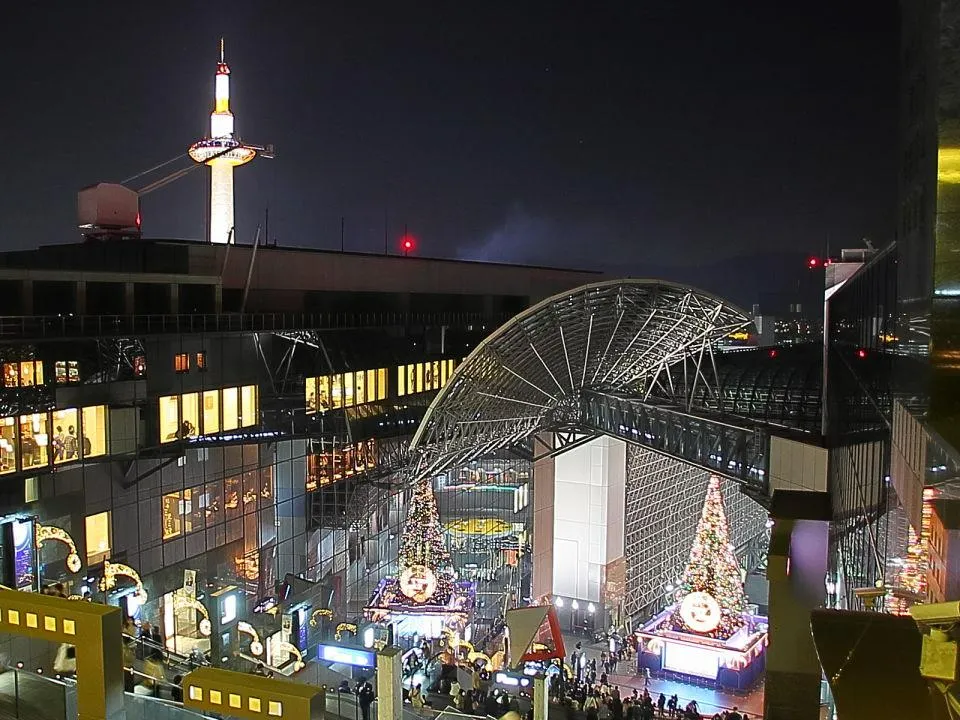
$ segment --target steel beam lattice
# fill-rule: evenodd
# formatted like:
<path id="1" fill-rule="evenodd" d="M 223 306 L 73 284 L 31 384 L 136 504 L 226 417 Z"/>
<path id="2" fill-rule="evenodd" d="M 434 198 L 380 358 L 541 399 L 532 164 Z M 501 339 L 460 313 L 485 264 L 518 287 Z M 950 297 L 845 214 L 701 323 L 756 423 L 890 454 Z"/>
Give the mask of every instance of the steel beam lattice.
<path id="1" fill-rule="evenodd" d="M 583 426 L 599 408 L 584 401 L 598 395 L 629 395 L 641 403 L 656 389 L 675 388 L 683 377 L 692 398 L 698 387 L 709 387 L 713 368 L 712 346 L 721 338 L 751 323 L 746 313 L 714 295 L 685 286 L 652 280 L 616 280 L 581 287 L 543 301 L 511 319 L 476 347 L 434 399 L 410 446 L 417 463 L 412 476 L 425 477 L 521 442 L 540 431 L 569 430 Z M 744 453 L 736 468 L 714 469 L 743 481 L 753 477 L 749 457 Z M 721 446 L 737 449 L 735 435 L 743 439 L 747 430 L 720 436 Z M 611 433 L 611 426 L 607 423 L 587 431 Z"/>

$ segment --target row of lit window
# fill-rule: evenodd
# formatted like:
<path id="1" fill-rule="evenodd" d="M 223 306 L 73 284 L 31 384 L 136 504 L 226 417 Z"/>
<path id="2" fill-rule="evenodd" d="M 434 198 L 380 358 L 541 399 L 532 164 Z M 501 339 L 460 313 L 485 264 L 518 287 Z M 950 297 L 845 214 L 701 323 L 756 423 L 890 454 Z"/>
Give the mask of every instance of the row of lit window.
<path id="1" fill-rule="evenodd" d="M 182 439 L 258 425 L 258 392 L 256 386 L 251 385 L 159 397 L 159 410 L 160 442 L 167 443 Z"/>
<path id="2" fill-rule="evenodd" d="M 13 417 L 0 418 L 0 474 L 47 466 L 51 463 L 58 464 L 73 462 L 81 459 L 105 455 L 107 451 L 107 406 L 99 405 L 80 408 L 68 408 Z"/>
<path id="3" fill-rule="evenodd" d="M 186 373 L 190 371 L 191 365 L 191 353 L 179 353 L 174 356 L 174 370 L 178 373 Z M 198 370 L 202 372 L 207 369 L 206 351 L 200 351 L 195 354 L 196 360 L 196 366 Z"/>
<path id="4" fill-rule="evenodd" d="M 354 406 L 385 399 L 388 393 L 388 374 L 386 368 L 348 372 L 325 376 L 306 378 L 305 387 L 307 413 L 322 412 L 332 409 Z"/>
<path id="5" fill-rule="evenodd" d="M 14 363 L 3 363 L 3 377 L 4 387 L 10 388 L 39 386 L 44 384 L 44 366 L 42 361 L 36 360 L 31 360 Z M 62 360 L 54 362 L 56 384 L 65 384 L 79 382 L 79 362 L 74 360 Z"/>
<path id="6" fill-rule="evenodd" d="M 283 713 L 283 705 L 281 701 L 269 700 L 267 704 L 267 716 L 282 717 Z M 250 712 L 263 713 L 263 703 L 260 697 L 248 696 L 246 709 Z M 196 685 L 190 685 L 188 692 L 190 701 L 204 702 L 204 689 Z M 242 698 L 240 694 L 232 693 L 227 693 L 227 707 L 237 709 L 243 709 Z M 223 694 L 221 690 L 208 689 L 208 702 L 212 705 L 223 705 Z"/>
<path id="7" fill-rule="evenodd" d="M 443 360 L 402 365 L 397 368 L 397 397 L 436 390 L 444 386 L 453 374 L 455 363 L 453 359 Z"/>
<path id="8" fill-rule="evenodd" d="M 339 480 L 375 467 L 378 462 L 376 440 L 372 438 L 352 445 L 335 448 L 331 451 L 311 454 L 307 458 L 307 469 L 306 490 L 311 491 Z"/>
<path id="9" fill-rule="evenodd" d="M 270 501 L 273 496 L 272 474 L 249 472 L 242 477 L 236 476 L 225 478 L 222 485 L 219 480 L 196 487 L 165 494 L 162 499 L 161 510 L 162 531 L 164 540 L 197 531 L 222 523 L 225 519 L 232 519 L 255 509 L 258 497 Z"/>

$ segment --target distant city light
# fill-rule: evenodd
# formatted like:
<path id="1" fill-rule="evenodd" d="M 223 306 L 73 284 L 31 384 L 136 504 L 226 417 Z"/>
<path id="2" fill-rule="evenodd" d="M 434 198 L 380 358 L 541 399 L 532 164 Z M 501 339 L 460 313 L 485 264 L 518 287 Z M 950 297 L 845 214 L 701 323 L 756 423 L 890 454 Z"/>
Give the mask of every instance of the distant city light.
<path id="1" fill-rule="evenodd" d="M 814 269 L 821 265 L 821 260 L 816 257 L 810 257 L 807 262 L 809 268 Z"/>
<path id="2" fill-rule="evenodd" d="M 861 348 L 857 350 L 857 356 L 859 359 L 863 359 L 867 357 L 867 352 L 865 349 Z"/>
<path id="3" fill-rule="evenodd" d="M 776 358 L 779 352 L 775 349 L 770 349 L 768 353 L 769 357 L 772 358 Z"/>

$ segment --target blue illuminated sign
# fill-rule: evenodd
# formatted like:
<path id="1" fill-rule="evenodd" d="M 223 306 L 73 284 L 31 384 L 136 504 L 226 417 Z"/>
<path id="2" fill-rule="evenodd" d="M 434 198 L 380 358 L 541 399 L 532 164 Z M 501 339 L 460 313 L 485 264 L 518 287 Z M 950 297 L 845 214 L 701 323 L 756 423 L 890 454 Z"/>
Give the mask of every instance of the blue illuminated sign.
<path id="1" fill-rule="evenodd" d="M 345 664 L 360 667 L 374 668 L 376 664 L 376 656 L 374 652 L 334 645 L 327 645 L 321 644 L 318 648 L 318 659 L 324 661 Z"/>

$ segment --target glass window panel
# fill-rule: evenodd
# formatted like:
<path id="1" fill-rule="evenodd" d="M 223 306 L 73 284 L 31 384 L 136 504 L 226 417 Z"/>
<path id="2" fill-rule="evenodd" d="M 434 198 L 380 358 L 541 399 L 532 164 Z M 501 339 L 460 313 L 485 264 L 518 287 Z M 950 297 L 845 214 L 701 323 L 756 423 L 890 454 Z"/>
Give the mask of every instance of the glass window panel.
<path id="1" fill-rule="evenodd" d="M 372 402 L 379 398 L 377 398 L 377 385 L 376 381 L 377 371 L 372 369 L 366 371 L 366 402 Z"/>
<path id="2" fill-rule="evenodd" d="M 333 408 L 339 408 L 343 406 L 343 388 L 342 390 L 343 379 L 342 375 L 338 374 L 331 377 L 331 404 Z"/>
<path id="3" fill-rule="evenodd" d="M 257 386 L 253 385 L 240 387 L 241 405 L 241 427 L 247 427 L 256 426 L 258 423 L 258 399 Z"/>
<path id="4" fill-rule="evenodd" d="M 259 486 L 259 479 L 257 471 L 246 471 L 243 476 L 243 502 L 244 512 L 252 512 L 256 507 L 256 501 L 258 496 Z"/>
<path id="5" fill-rule="evenodd" d="M 35 413 L 33 414 L 20 416 L 20 449 L 22 461 L 24 468 L 48 465 L 49 455 L 48 451 L 50 442 L 48 426 L 48 417 L 46 413 Z"/>
<path id="6" fill-rule="evenodd" d="M 180 373 L 185 373 L 189 371 L 190 367 L 190 356 L 186 353 L 175 354 L 175 372 Z"/>
<path id="7" fill-rule="evenodd" d="M 6 363 L 3 365 L 4 385 L 6 387 L 19 387 L 19 363 Z"/>
<path id="8" fill-rule="evenodd" d="M 19 446 L 16 437 L 16 428 L 17 426 L 15 417 L 5 417 L 0 419 L 0 474 L 15 472 L 17 469 L 18 450 Z"/>
<path id="9" fill-rule="evenodd" d="M 407 394 L 413 394 L 417 392 L 416 387 L 416 365 L 410 363 L 407 367 Z"/>
<path id="10" fill-rule="evenodd" d="M 388 389 L 387 384 L 388 371 L 385 367 L 377 370 L 377 399 L 382 400 L 386 398 Z"/>
<path id="11" fill-rule="evenodd" d="M 111 551 L 110 530 L 110 512 L 106 511 L 85 517 L 86 545 L 86 556 L 88 565 L 94 565 L 109 557 Z"/>
<path id="12" fill-rule="evenodd" d="M 200 424 L 199 393 L 186 393 L 181 396 L 181 437 L 196 437 L 199 432 Z"/>
<path id="13" fill-rule="evenodd" d="M 397 375 L 398 381 L 397 386 L 397 396 L 400 397 L 406 395 L 406 370 L 404 366 L 397 367 Z"/>
<path id="14" fill-rule="evenodd" d="M 305 388 L 306 410 L 308 414 L 315 413 L 317 409 L 317 378 L 313 377 L 307 377 L 305 383 Z"/>
<path id="15" fill-rule="evenodd" d="M 448 365 L 448 380 L 453 375 L 455 367 L 455 363 L 454 359 L 450 359 L 446 361 Z"/>
<path id="16" fill-rule="evenodd" d="M 442 384 L 440 374 L 440 369 L 441 361 L 433 361 L 432 365 L 433 379 L 433 389 L 437 390 L 441 388 Z"/>
<path id="17" fill-rule="evenodd" d="M 354 404 L 359 405 L 364 404 L 367 400 L 365 386 L 365 371 L 356 371 L 354 374 L 354 386 L 355 390 L 354 395 Z"/>
<path id="18" fill-rule="evenodd" d="M 179 397 L 175 395 L 163 396 L 159 398 L 159 416 L 160 442 L 163 443 L 174 441 L 178 438 L 180 426 L 179 419 Z"/>
<path id="19" fill-rule="evenodd" d="M 419 362 L 416 366 L 416 390 L 419 394 L 424 391 L 424 364 Z"/>
<path id="20" fill-rule="evenodd" d="M 78 361 L 68 361 L 67 365 L 68 371 L 68 382 L 74 383 L 79 381 L 79 365 Z"/>
<path id="21" fill-rule="evenodd" d="M 440 361 L 440 387 L 443 387 L 446 383 L 448 378 L 447 371 L 447 361 Z"/>
<path id="22" fill-rule="evenodd" d="M 262 507 L 268 506 L 272 504 L 274 496 L 274 485 L 272 468 L 268 466 L 260 469 L 260 498 Z"/>
<path id="23" fill-rule="evenodd" d="M 371 468 L 377 466 L 377 450 L 376 439 L 371 438 L 366 441 L 367 449 L 367 466 Z"/>
<path id="24" fill-rule="evenodd" d="M 344 405 L 346 408 L 355 404 L 354 372 L 348 372 L 343 375 Z"/>
<path id="25" fill-rule="evenodd" d="M 76 460 L 80 457 L 80 451 L 78 435 L 78 411 L 74 408 L 53 410 L 52 416 L 53 420 L 53 431 L 51 441 L 51 450 L 55 464 Z"/>
<path id="26" fill-rule="evenodd" d="M 206 371 L 207 367 L 206 351 L 201 351 L 196 353 L 196 357 L 197 367 L 199 371 Z"/>
<path id="27" fill-rule="evenodd" d="M 163 539 L 166 540 L 180 535 L 182 531 L 181 512 L 180 504 L 181 502 L 181 493 L 177 492 L 164 495 L 162 499 L 162 521 Z"/>
<path id="28" fill-rule="evenodd" d="M 103 405 L 88 406 L 81 409 L 81 422 L 80 451 L 83 458 L 107 455 L 108 417 L 107 407 Z"/>
<path id="29" fill-rule="evenodd" d="M 66 361 L 55 361 L 55 380 L 57 384 L 64 384 L 68 382 L 67 367 Z"/>
<path id="30" fill-rule="evenodd" d="M 218 480 L 217 481 L 206 483 L 204 487 L 204 501 L 203 509 L 205 517 L 206 526 L 209 527 L 224 522 L 223 486 L 222 481 Z"/>
<path id="31" fill-rule="evenodd" d="M 203 426 L 203 434 L 209 434 L 220 432 L 220 391 L 216 390 L 202 392 L 203 410 L 202 414 Z"/>
<path id="32" fill-rule="evenodd" d="M 342 454 L 342 460 L 343 474 L 346 476 L 353 475 L 355 471 L 355 453 L 353 445 L 348 445 L 343 447 Z"/>
<path id="33" fill-rule="evenodd" d="M 222 389 L 222 430 L 226 431 L 238 429 L 239 415 L 238 388 L 232 387 Z"/>
<path id="34" fill-rule="evenodd" d="M 20 386 L 25 387 L 43 384 L 43 366 L 41 361 L 26 361 L 20 363 Z"/>
<path id="35" fill-rule="evenodd" d="M 241 510 L 241 478 L 237 476 L 225 478 L 224 485 L 224 505 L 227 519 L 239 517 Z"/>
<path id="36" fill-rule="evenodd" d="M 330 377 L 327 376 L 317 378 L 317 409 L 322 412 L 325 412 L 330 409 L 331 405 L 330 398 Z"/>

